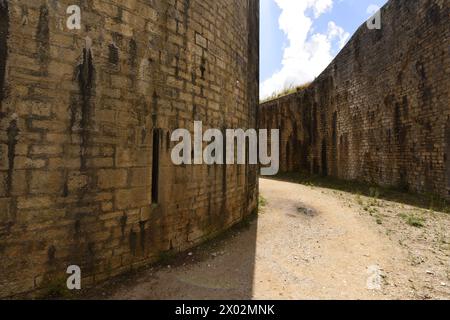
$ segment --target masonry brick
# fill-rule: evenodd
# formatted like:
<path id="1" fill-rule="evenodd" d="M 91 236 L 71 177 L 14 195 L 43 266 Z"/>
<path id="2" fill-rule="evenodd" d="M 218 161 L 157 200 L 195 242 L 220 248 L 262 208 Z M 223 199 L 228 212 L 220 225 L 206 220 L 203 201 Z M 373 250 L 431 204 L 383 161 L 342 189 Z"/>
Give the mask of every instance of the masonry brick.
<path id="1" fill-rule="evenodd" d="M 448 71 L 450 64 L 448 49 L 450 15 L 449 2 L 444 0 L 424 1 L 412 1 L 390 0 L 382 10 L 382 30 L 370 30 L 363 24 L 326 70 L 305 90 L 260 104 L 260 128 L 281 129 L 280 156 L 281 172 L 301 171 L 349 180 L 357 180 L 419 192 L 433 193 L 450 198 L 450 166 L 449 146 L 450 140 L 445 134 L 450 115 L 449 101 L 450 79 Z"/>
<path id="2" fill-rule="evenodd" d="M 75 264 L 82 268 L 83 287 L 127 271 L 132 267 L 152 264 L 164 251 L 179 252 L 199 243 L 255 211 L 257 207 L 257 166 L 240 171 L 236 166 L 226 167 L 227 175 L 215 175 L 217 181 L 211 181 L 211 169 L 221 173 L 223 168 L 174 166 L 170 159 L 172 132 L 180 127 L 192 130 L 193 120 L 202 120 L 207 128 L 233 128 L 237 122 L 245 129 L 257 127 L 258 87 L 258 0 L 192 0 L 188 1 L 96 0 L 82 2 L 82 30 L 67 30 L 65 22 L 68 17 L 65 10 L 74 1 L 62 0 L 56 5 L 45 0 L 28 1 L 8 0 L 6 10 L 0 5 L 0 245 L 0 298 L 42 290 L 54 280 L 65 278 L 67 266 Z M 197 220 L 184 214 L 185 206 L 194 204 L 199 213 Z M 236 89 L 239 93 L 238 112 L 231 112 L 226 101 L 235 101 Z M 153 144 L 157 133 L 159 149 L 154 153 Z M 220 62 L 211 56 L 220 52 Z M 208 219 L 213 213 L 222 219 Z M 237 81 L 243 85 L 237 89 L 233 86 Z M 187 237 L 195 229 L 195 238 Z M 49 252 L 54 252 L 55 258 L 49 259 Z M 153 169 L 156 161 L 160 172 Z M 194 200 L 202 194 L 201 202 Z"/>
<path id="3" fill-rule="evenodd" d="M 100 170 L 98 174 L 98 185 L 100 189 L 108 189 L 115 188 L 119 189 L 127 186 L 127 171 L 123 169 L 110 169 L 108 170 Z"/>
<path id="4" fill-rule="evenodd" d="M 58 171 L 33 171 L 31 175 L 30 186 L 30 192 L 33 194 L 54 194 L 62 191 L 63 185 L 63 176 L 62 172 Z"/>

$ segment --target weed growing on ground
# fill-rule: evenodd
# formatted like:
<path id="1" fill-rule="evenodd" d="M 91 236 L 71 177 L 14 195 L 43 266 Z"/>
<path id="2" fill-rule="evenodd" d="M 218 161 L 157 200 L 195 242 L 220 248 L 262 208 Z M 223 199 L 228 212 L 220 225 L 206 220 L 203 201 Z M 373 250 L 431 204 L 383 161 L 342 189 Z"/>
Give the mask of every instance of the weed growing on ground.
<path id="1" fill-rule="evenodd" d="M 384 203 L 380 200 L 390 201 L 417 207 L 437 212 L 450 213 L 450 202 L 437 195 L 428 193 L 421 194 L 406 192 L 399 187 L 384 187 L 359 181 L 350 181 L 317 175 L 313 175 L 303 172 L 295 172 L 293 173 L 287 173 L 278 175 L 275 179 L 279 180 L 295 182 L 312 187 L 319 187 L 342 191 L 356 195 L 356 201 L 359 205 L 363 206 L 365 202 L 362 197 L 369 197 L 368 205 L 374 207 L 381 207 Z"/>
<path id="2" fill-rule="evenodd" d="M 410 226 L 418 228 L 423 228 L 425 225 L 426 219 L 422 217 L 418 217 L 417 215 L 410 215 L 403 213 L 398 215 L 404 219 L 406 223 Z"/>
<path id="3" fill-rule="evenodd" d="M 260 209 L 264 208 L 267 204 L 267 200 L 261 195 L 259 195 L 258 201 L 258 205 L 259 209 Z"/>

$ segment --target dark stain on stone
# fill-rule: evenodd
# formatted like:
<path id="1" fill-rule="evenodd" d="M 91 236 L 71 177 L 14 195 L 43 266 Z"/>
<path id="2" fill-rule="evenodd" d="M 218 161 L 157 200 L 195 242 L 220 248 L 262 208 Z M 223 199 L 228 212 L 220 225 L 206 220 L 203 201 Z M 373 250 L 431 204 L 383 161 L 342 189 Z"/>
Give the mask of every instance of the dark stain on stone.
<path id="1" fill-rule="evenodd" d="M 11 196 L 13 178 L 15 158 L 15 152 L 17 143 L 17 139 L 19 135 L 20 131 L 17 125 L 17 120 L 12 120 L 7 130 L 8 144 L 8 171 L 6 181 L 6 188 L 7 196 Z"/>
<path id="2" fill-rule="evenodd" d="M 152 116 L 153 126 L 156 126 L 157 121 L 158 109 L 158 103 L 159 97 L 155 90 L 153 93 L 152 100 Z"/>
<path id="3" fill-rule="evenodd" d="M 189 12 L 191 4 L 191 0 L 184 0 L 183 5 L 183 22 L 185 31 L 184 34 L 184 41 L 183 39 L 184 44 L 184 48 L 187 48 L 187 44 L 188 40 L 187 38 L 188 32 L 187 32 L 189 25 L 190 20 L 189 17 Z"/>
<path id="4" fill-rule="evenodd" d="M 430 6 L 430 7 L 427 11 L 426 16 L 427 14 L 427 22 L 431 23 L 436 25 L 440 23 L 441 19 L 440 10 L 438 4 L 435 3 Z"/>
<path id="5" fill-rule="evenodd" d="M 327 143 L 325 139 L 324 138 L 322 142 L 321 157 L 322 175 L 324 176 L 328 176 L 328 166 L 327 151 L 328 153 L 327 147 Z"/>
<path id="6" fill-rule="evenodd" d="M 75 125 L 77 124 L 78 103 L 78 101 L 74 94 L 73 96 L 72 94 L 69 108 L 70 114 L 70 124 L 69 129 L 72 134 L 77 129 Z"/>
<path id="7" fill-rule="evenodd" d="M 407 170 L 403 167 L 401 166 L 399 169 L 399 181 L 398 188 L 403 191 L 405 192 L 409 192 L 410 188 L 407 178 Z"/>
<path id="8" fill-rule="evenodd" d="M 348 140 L 348 135 L 346 134 L 342 134 L 340 137 L 339 148 L 339 152 L 340 168 L 345 169 L 348 162 L 348 155 L 349 151 Z"/>
<path id="9" fill-rule="evenodd" d="M 8 43 L 7 43 L 9 31 L 9 22 L 8 1 L 0 1 L 0 112 L 2 109 L 2 102 L 6 95 L 5 89 L 6 73 L 6 67 L 8 51 Z"/>
<path id="10" fill-rule="evenodd" d="M 108 59 L 109 63 L 113 64 L 114 65 L 118 65 L 119 61 L 119 51 L 118 47 L 114 44 L 111 44 L 107 47 L 109 48 L 109 52 Z"/>
<path id="11" fill-rule="evenodd" d="M 91 257 L 95 255 L 95 243 L 93 242 L 89 242 L 88 245 L 87 250 L 88 248 L 88 256 L 92 256 Z"/>
<path id="12" fill-rule="evenodd" d="M 391 94 L 387 95 L 386 95 L 384 99 L 384 104 L 387 109 L 390 109 L 392 107 L 395 100 L 395 96 Z"/>
<path id="13" fill-rule="evenodd" d="M 132 255 L 136 256 L 137 250 L 137 236 L 136 232 L 132 230 L 130 233 L 129 239 L 130 249 Z"/>
<path id="14" fill-rule="evenodd" d="M 376 30 L 371 30 L 372 40 L 372 45 L 374 45 L 381 41 L 383 37 L 383 33 L 382 30 L 374 29 Z"/>
<path id="15" fill-rule="evenodd" d="M 86 252 L 87 250 L 86 259 L 87 260 L 86 263 L 87 271 L 92 272 L 94 271 L 95 267 L 95 243 L 93 242 L 89 242 L 87 245 Z"/>
<path id="16" fill-rule="evenodd" d="M 421 61 L 418 61 L 416 64 L 416 70 L 422 81 L 425 81 L 427 78 L 424 65 Z"/>
<path id="17" fill-rule="evenodd" d="M 313 146 L 316 142 L 316 137 L 318 133 L 318 129 L 317 110 L 317 104 L 315 103 L 313 104 L 312 113 L 312 122 L 310 135 L 311 137 L 311 143 Z"/>
<path id="18" fill-rule="evenodd" d="M 136 133 L 140 136 L 140 142 L 143 146 L 144 145 L 147 139 L 148 132 L 147 127 L 147 120 L 149 113 L 150 113 L 149 108 L 144 96 L 142 96 L 137 98 L 136 115 L 139 125 L 140 128 L 137 130 L 141 132 Z"/>
<path id="19" fill-rule="evenodd" d="M 128 219 L 126 214 L 125 214 L 120 218 L 120 222 L 122 238 L 126 237 L 125 236 L 125 234 L 127 222 Z"/>
<path id="20" fill-rule="evenodd" d="M 175 68 L 175 77 L 178 77 L 179 75 L 179 64 L 180 58 L 178 54 L 176 55 L 175 56 L 176 65 Z"/>
<path id="21" fill-rule="evenodd" d="M 132 38 L 129 42 L 129 50 L 128 48 L 129 54 L 129 61 L 131 77 L 131 84 L 132 88 L 135 88 L 138 75 L 138 46 L 136 41 Z"/>
<path id="22" fill-rule="evenodd" d="M 145 221 L 141 221 L 140 223 L 139 221 L 140 233 L 140 244 L 142 252 L 146 251 L 145 250 L 145 249 L 146 230 L 145 229 L 146 223 Z"/>
<path id="23" fill-rule="evenodd" d="M 78 67 L 78 83 L 80 92 L 81 112 L 80 128 L 81 132 L 81 146 L 80 153 L 81 169 L 84 170 L 86 169 L 88 143 L 89 137 L 89 128 L 91 112 L 91 99 L 94 93 L 95 81 L 95 71 L 93 63 L 91 50 L 85 48 L 83 51 L 83 62 Z"/>
<path id="24" fill-rule="evenodd" d="M 444 157 L 446 173 L 447 187 L 450 193 L 450 118 L 449 118 L 446 123 L 445 132 L 445 138 L 444 136 L 445 142 L 445 152 Z"/>
<path id="25" fill-rule="evenodd" d="M 337 161 L 338 138 L 337 117 L 337 113 L 336 110 L 333 114 L 332 123 L 332 145 L 331 149 L 332 157 L 331 155 L 332 161 L 331 175 L 337 175 L 338 168 Z"/>
<path id="26" fill-rule="evenodd" d="M 201 79 L 203 80 L 205 79 L 206 65 L 206 59 L 207 58 L 203 57 L 201 59 L 200 72 L 201 70 Z"/>
<path id="27" fill-rule="evenodd" d="M 69 190 L 67 177 L 66 177 L 63 188 L 63 192 L 62 195 L 65 199 L 66 198 L 69 196 Z"/>
<path id="28" fill-rule="evenodd" d="M 405 94 L 405 96 L 403 96 L 402 100 L 403 114 L 404 112 L 405 116 L 407 116 L 409 112 L 409 105 L 408 98 Z"/>
<path id="29" fill-rule="evenodd" d="M 132 69 L 135 70 L 137 67 L 137 58 L 138 50 L 136 41 L 133 39 L 131 39 L 129 43 L 129 50 L 130 60 L 129 62 Z"/>
<path id="30" fill-rule="evenodd" d="M 429 108 L 433 108 L 432 97 L 432 90 L 430 86 L 426 85 L 425 85 L 419 89 L 421 89 L 421 98 L 423 105 L 424 106 L 428 106 Z"/>
<path id="31" fill-rule="evenodd" d="M 53 245 L 49 247 L 47 252 L 48 258 L 48 260 L 49 264 L 53 264 L 55 262 L 56 254 L 56 249 Z"/>
<path id="32" fill-rule="evenodd" d="M 170 150 L 171 142 L 171 135 L 169 131 L 167 131 L 166 134 L 166 150 Z"/>
<path id="33" fill-rule="evenodd" d="M 401 85 L 403 81 L 403 71 L 400 71 L 397 75 L 397 85 Z"/>
<path id="34" fill-rule="evenodd" d="M 50 42 L 49 19 L 49 10 L 46 4 L 40 7 L 40 12 L 38 24 L 36 37 L 37 43 L 37 54 L 38 60 L 40 64 L 42 75 L 47 75 L 48 71 L 48 65 L 50 57 Z"/>
<path id="35" fill-rule="evenodd" d="M 394 116 L 394 126 L 393 130 L 396 137 L 401 152 L 403 153 L 406 145 L 407 131 L 402 121 L 402 112 L 400 103 L 395 103 Z"/>
<path id="36" fill-rule="evenodd" d="M 198 112 L 197 107 L 198 109 L 197 105 L 194 104 L 193 106 L 192 113 L 192 117 L 194 120 L 198 120 Z"/>
<path id="37" fill-rule="evenodd" d="M 77 242 L 79 240 L 81 232 L 81 222 L 78 218 L 76 221 L 75 219 L 74 230 L 74 238 Z"/>
<path id="38" fill-rule="evenodd" d="M 290 169 L 290 161 L 291 155 L 290 142 L 287 142 L 286 145 L 286 169 L 289 173 Z"/>

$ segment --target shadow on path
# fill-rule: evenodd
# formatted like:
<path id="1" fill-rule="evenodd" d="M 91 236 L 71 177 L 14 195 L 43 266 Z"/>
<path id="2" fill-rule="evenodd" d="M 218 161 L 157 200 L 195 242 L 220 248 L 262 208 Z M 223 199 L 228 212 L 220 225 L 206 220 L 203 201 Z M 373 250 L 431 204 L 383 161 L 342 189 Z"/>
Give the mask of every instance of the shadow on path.
<path id="1" fill-rule="evenodd" d="M 191 300 L 252 299 L 253 282 L 255 265 L 256 241 L 258 221 L 257 217 L 252 217 L 227 231 L 218 237 L 190 251 L 178 254 L 175 258 L 168 258 L 151 268 L 137 271 L 114 279 L 99 287 L 90 290 L 84 298 L 90 299 L 163 300 Z"/>
<path id="2" fill-rule="evenodd" d="M 358 195 L 366 196 L 413 206 L 428 210 L 431 210 L 439 212 L 450 213 L 450 202 L 435 194 L 420 194 L 408 192 L 397 188 L 388 187 L 384 187 L 372 184 L 356 181 L 349 181 L 328 177 L 307 174 L 298 172 L 299 173 L 284 173 L 272 178 L 266 177 L 267 179 L 296 183 L 309 186 L 313 186 L 342 191 Z"/>

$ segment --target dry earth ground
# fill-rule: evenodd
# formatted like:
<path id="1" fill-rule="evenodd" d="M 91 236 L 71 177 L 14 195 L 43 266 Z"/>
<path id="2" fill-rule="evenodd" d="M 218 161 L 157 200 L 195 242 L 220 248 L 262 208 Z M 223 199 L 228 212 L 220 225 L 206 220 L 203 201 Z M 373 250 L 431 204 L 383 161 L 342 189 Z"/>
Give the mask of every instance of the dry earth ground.
<path id="1" fill-rule="evenodd" d="M 169 263 L 120 278 L 94 290 L 89 297 L 112 299 L 450 299 L 450 215 L 399 203 L 331 189 L 273 180 L 260 179 L 261 193 L 265 203 L 261 213 L 245 228 L 235 229 L 219 239 L 187 253 Z"/>

